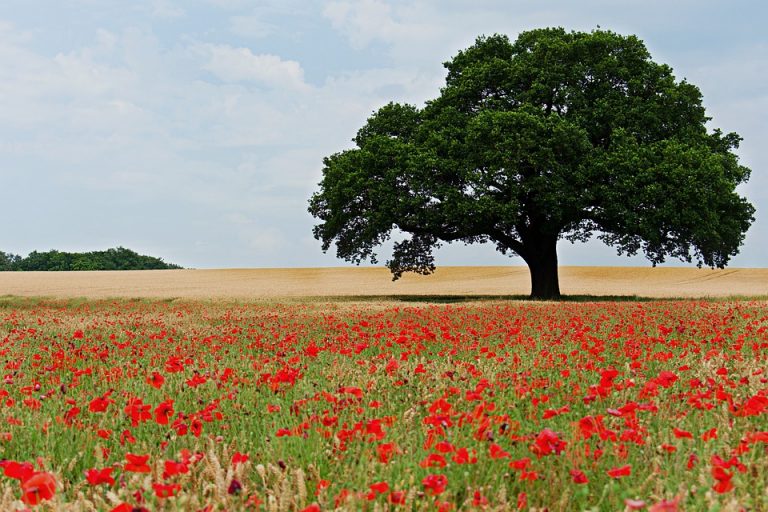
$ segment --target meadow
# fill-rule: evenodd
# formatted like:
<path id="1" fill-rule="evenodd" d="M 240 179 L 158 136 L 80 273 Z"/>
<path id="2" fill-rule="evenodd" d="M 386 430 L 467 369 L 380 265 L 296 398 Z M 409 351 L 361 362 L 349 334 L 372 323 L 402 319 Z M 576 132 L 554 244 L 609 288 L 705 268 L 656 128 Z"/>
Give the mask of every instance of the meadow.
<path id="1" fill-rule="evenodd" d="M 768 510 L 768 309 L 764 300 L 667 300 L 583 301 L 555 303 L 491 300 L 437 304 L 394 301 L 245 301 L 8 298 L 0 300 L 0 353 L 3 357 L 2 424 L 0 428 L 0 509 L 141 511 L 146 510 L 263 510 L 274 511 L 363 510 L 651 510 Z"/>

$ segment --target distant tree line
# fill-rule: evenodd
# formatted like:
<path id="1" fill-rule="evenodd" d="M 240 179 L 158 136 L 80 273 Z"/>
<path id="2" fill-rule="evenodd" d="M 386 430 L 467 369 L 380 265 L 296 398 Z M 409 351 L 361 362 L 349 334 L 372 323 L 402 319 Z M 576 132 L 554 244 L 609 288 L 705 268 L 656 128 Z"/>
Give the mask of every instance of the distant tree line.
<path id="1" fill-rule="evenodd" d="M 181 269 L 181 266 L 165 262 L 160 258 L 153 257 L 139 254 L 129 249 L 119 247 L 105 250 L 80 253 L 72 253 L 53 250 L 42 252 L 33 251 L 26 257 L 0 251 L 0 271 L 78 271 L 101 270 L 145 270 L 168 269 Z"/>

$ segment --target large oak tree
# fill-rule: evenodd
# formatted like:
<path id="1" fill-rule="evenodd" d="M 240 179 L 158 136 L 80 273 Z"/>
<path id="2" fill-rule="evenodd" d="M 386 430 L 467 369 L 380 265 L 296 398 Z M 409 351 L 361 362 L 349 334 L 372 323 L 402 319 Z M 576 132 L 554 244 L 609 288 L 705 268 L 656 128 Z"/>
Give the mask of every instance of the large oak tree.
<path id="1" fill-rule="evenodd" d="M 320 189 L 310 198 L 309 211 L 322 222 L 313 229 L 325 252 L 334 242 L 339 257 L 358 264 L 365 259 L 376 262 L 375 249 L 399 229 L 407 238 L 394 244 L 393 256 L 386 262 L 396 278 L 409 271 L 426 274 L 434 271 L 433 249 L 446 242 L 493 243 L 500 252 L 520 255 L 530 268 L 532 298 L 558 298 L 559 292 L 556 245 L 559 239 L 582 242 L 594 235 L 623 254 L 643 253 L 655 265 L 670 257 L 714 267 L 723 267 L 738 250 L 753 219 L 754 207 L 734 191 L 750 174 L 734 153 L 741 138 L 736 134 L 708 130 L 700 89 L 684 80 L 676 80 L 669 66 L 653 62 L 641 39 L 600 30 L 587 33 L 551 28 L 523 32 L 513 43 L 504 35 L 481 37 L 447 63 L 446 86 L 422 108 L 390 102 L 372 115 L 354 138 L 357 148 L 327 156 Z"/>

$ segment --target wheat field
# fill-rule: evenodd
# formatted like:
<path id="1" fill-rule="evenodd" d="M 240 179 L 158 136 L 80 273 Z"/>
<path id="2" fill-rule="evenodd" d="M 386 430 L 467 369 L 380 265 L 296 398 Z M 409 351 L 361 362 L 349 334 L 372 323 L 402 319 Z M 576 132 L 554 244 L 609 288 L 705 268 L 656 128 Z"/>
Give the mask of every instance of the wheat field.
<path id="1" fill-rule="evenodd" d="M 282 298 L 408 296 L 502 296 L 525 295 L 530 292 L 530 280 L 527 267 L 519 266 L 441 267 L 431 276 L 407 275 L 394 283 L 387 268 L 374 267 L 239 269 L 71 272 L 0 272 L 0 296 L 37 296 L 67 298 L 173 298 L 206 299 L 271 300 Z M 768 296 L 768 268 L 703 269 L 674 267 L 592 267 L 564 266 L 560 268 L 560 289 L 564 295 L 631 296 L 655 298 L 692 297 Z"/>

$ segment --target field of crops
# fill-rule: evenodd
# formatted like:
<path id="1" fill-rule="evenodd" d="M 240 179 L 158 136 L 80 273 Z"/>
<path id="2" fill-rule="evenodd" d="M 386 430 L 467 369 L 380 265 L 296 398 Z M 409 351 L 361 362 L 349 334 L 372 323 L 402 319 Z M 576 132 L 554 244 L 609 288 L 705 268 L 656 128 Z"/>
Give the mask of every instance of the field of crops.
<path id="1" fill-rule="evenodd" d="M 0 293 L 14 296 L 105 299 L 118 297 L 165 299 L 169 298 L 243 300 L 323 300 L 340 297 L 407 297 L 422 296 L 525 297 L 530 293 L 531 283 L 527 266 L 491 266 L 439 267 L 434 274 L 426 276 L 408 273 L 393 283 L 390 271 L 383 267 L 281 268 L 130 271 L 16 272 L 0 272 Z M 739 268 L 717 269 L 686 267 L 586 267 L 559 266 L 560 291 L 565 295 L 632 296 L 661 298 L 738 297 L 764 296 L 768 291 L 768 268 Z"/>
<path id="2" fill-rule="evenodd" d="M 105 301 L 49 302 L 16 299 L 0 302 L 0 350 L 4 373 L 0 396 L 0 510 L 293 510 L 651 510 L 768 510 L 768 309 L 764 301 L 718 302 L 688 301 L 576 303 L 491 302 L 438 305 L 391 303 L 310 303 L 266 304 L 160 301 Z"/>

